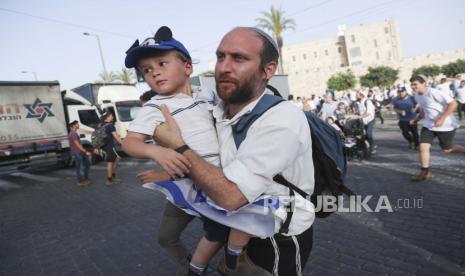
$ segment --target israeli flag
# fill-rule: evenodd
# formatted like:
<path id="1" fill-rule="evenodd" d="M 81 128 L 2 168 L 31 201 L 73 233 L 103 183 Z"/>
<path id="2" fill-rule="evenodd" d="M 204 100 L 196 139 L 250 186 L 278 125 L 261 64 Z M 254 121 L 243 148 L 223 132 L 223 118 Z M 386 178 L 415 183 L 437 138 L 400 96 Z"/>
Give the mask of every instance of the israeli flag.
<path id="1" fill-rule="evenodd" d="M 209 198 L 200 189 L 196 188 L 191 179 L 186 178 L 172 181 L 153 182 L 144 184 L 143 187 L 162 192 L 169 201 L 187 213 L 197 216 L 201 215 L 217 222 L 221 224 L 247 233 L 257 237 L 264 238 L 272 236 L 278 232 L 282 223 L 281 214 L 286 213 L 284 204 L 276 197 L 264 195 L 260 197 L 254 202 L 246 205 L 232 212 L 227 211 L 216 204 Z"/>

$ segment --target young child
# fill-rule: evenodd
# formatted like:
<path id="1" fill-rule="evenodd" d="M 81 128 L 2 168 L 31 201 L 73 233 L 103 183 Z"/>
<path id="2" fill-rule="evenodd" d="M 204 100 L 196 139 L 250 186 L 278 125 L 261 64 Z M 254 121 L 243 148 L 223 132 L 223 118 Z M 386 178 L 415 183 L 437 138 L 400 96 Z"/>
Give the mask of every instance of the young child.
<path id="1" fill-rule="evenodd" d="M 190 147 L 212 164 L 220 167 L 219 146 L 211 110 L 216 97 L 214 93 L 206 93 L 206 91 L 193 92 L 190 86 L 189 77 L 193 71 L 191 58 L 189 53 L 183 45 L 172 37 L 171 30 L 167 27 L 161 27 L 153 38 L 147 38 L 140 46 L 137 40 L 127 52 L 125 63 L 128 68 L 135 68 L 141 72 L 150 88 L 158 93 L 145 104 L 129 127 L 127 136 L 123 143 L 123 149 L 131 156 L 142 158 L 149 158 L 158 162 L 165 170 L 164 177 L 157 177 L 167 180 L 171 177 L 182 176 L 189 171 L 187 159 L 171 150 L 144 143 L 147 137 L 153 135 L 157 126 L 164 122 L 161 106 L 166 105 L 179 125 L 184 139 Z M 248 242 L 250 238 L 248 234 L 232 229 L 228 237 L 229 228 L 203 217 L 206 234 L 200 241 L 189 265 L 189 270 L 186 265 L 178 271 L 177 275 L 201 275 L 208 263 L 225 241 L 229 241 L 226 257 L 227 266 L 234 269 L 243 248 Z M 175 212 L 179 219 L 171 219 L 168 224 L 164 219 L 160 227 L 160 232 L 171 233 L 179 240 L 180 234 L 187 225 L 185 216 L 190 216 L 179 210 Z M 175 150 L 180 153 L 188 149 L 182 147 Z M 151 179 L 145 174 L 140 177 L 146 180 Z"/>

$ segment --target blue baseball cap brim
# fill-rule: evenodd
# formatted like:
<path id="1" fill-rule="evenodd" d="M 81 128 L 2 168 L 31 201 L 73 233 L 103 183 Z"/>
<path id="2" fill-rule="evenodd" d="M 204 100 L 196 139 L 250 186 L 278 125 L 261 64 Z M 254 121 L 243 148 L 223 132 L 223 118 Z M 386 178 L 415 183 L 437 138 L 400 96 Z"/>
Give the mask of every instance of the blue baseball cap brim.
<path id="1" fill-rule="evenodd" d="M 141 57 L 150 53 L 163 51 L 176 50 L 180 52 L 189 60 L 191 60 L 191 56 L 185 47 L 178 40 L 173 39 L 166 41 L 161 41 L 160 43 L 149 45 L 144 45 L 144 43 L 138 46 L 134 47 L 128 51 L 125 60 L 125 66 L 128 68 L 132 68 L 136 67 Z"/>

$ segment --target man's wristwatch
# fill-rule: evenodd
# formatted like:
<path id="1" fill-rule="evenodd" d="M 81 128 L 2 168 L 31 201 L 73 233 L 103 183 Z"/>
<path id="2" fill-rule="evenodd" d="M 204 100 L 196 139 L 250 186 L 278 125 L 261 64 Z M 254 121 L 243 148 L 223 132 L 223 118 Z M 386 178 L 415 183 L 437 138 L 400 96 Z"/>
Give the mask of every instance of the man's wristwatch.
<path id="1" fill-rule="evenodd" d="M 187 145 L 185 144 L 175 149 L 175 151 L 179 153 L 179 154 L 183 154 L 186 151 L 190 149 L 191 148 Z"/>

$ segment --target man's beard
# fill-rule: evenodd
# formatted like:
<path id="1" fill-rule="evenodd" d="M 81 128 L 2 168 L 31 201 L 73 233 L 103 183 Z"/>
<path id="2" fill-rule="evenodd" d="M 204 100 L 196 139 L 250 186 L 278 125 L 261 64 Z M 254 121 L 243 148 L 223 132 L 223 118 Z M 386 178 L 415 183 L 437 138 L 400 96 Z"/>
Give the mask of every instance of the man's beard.
<path id="1" fill-rule="evenodd" d="M 229 104 L 238 104 L 245 103 L 254 98 L 261 85 L 261 76 L 258 74 L 253 74 L 241 84 L 236 80 L 229 79 L 228 77 L 220 76 L 216 78 L 216 89 L 219 96 L 223 101 Z M 221 90 L 220 86 L 218 84 L 221 79 L 227 79 L 233 82 L 236 86 L 236 88 L 230 92 L 226 92 Z"/>

